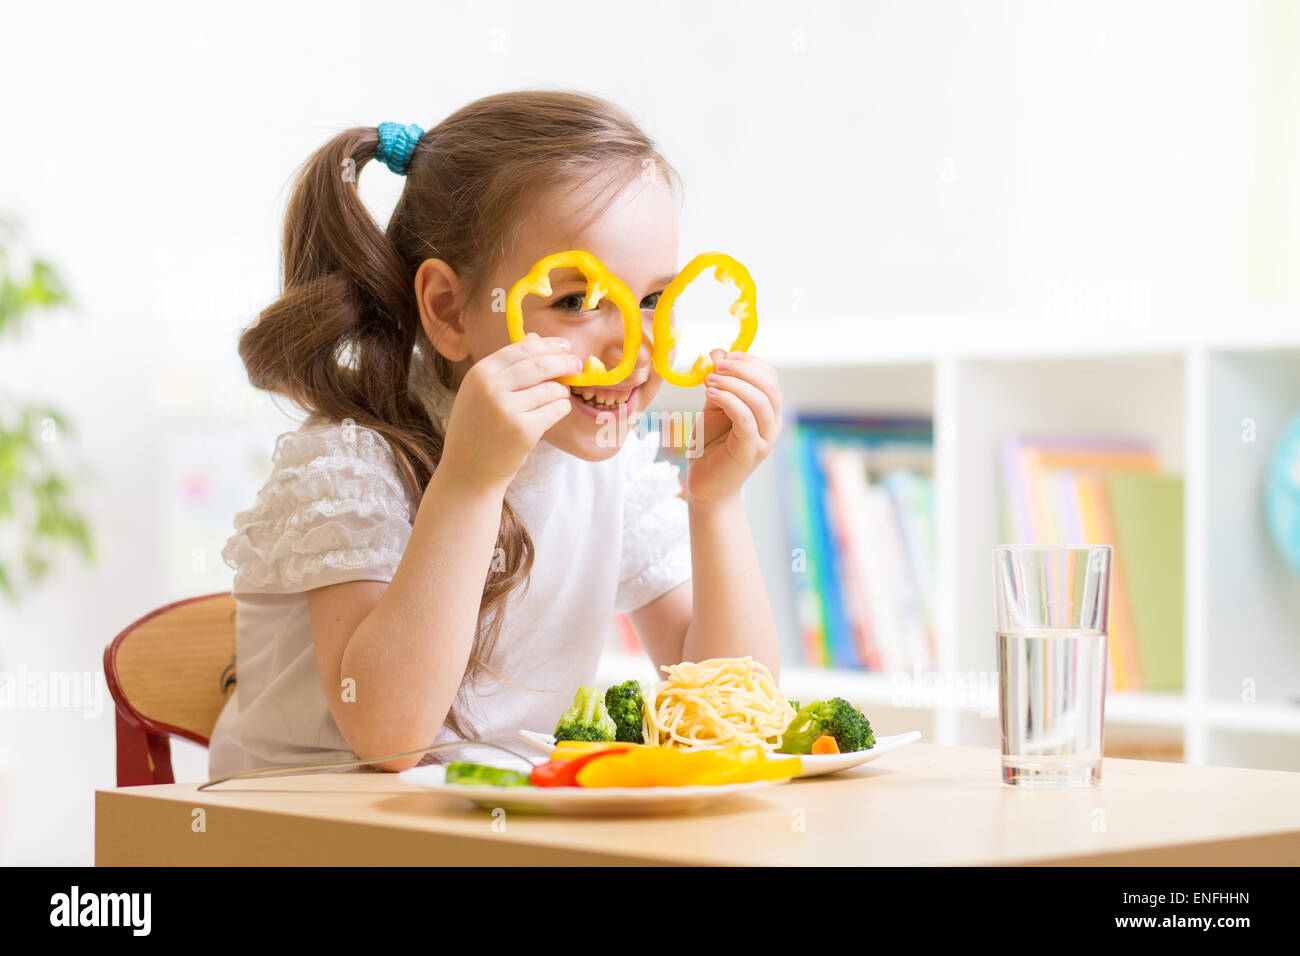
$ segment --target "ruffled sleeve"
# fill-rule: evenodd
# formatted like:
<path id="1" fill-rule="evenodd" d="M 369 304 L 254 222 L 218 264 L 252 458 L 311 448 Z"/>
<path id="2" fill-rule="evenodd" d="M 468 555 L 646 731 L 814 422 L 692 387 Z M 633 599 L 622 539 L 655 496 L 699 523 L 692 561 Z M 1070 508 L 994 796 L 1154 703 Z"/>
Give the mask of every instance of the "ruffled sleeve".
<path id="1" fill-rule="evenodd" d="M 310 425 L 278 436 L 273 456 L 273 468 L 253 507 L 235 515 L 235 532 L 222 550 L 222 558 L 234 571 L 234 593 L 290 594 L 352 580 L 391 580 L 408 541 L 414 518 L 413 507 L 399 477 L 393 452 L 382 435 L 364 427 L 339 424 Z"/>
<path id="2" fill-rule="evenodd" d="M 681 488 L 678 468 L 669 462 L 655 459 L 660 445 L 654 432 L 644 436 L 634 432 L 628 439 L 628 446 L 622 452 L 627 458 L 624 485 L 622 554 L 619 583 L 615 600 L 615 610 L 626 614 L 642 607 L 692 577 L 687 503 L 680 496 Z"/>

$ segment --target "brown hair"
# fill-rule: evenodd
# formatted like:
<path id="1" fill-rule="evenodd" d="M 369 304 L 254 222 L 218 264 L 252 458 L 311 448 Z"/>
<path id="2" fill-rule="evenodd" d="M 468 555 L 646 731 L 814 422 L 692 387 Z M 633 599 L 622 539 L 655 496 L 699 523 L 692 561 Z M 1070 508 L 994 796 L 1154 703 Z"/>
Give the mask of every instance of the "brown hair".
<path id="1" fill-rule="evenodd" d="M 408 386 L 412 357 L 429 359 L 439 382 L 454 388 L 452 364 L 429 345 L 422 328 L 414 286 L 416 270 L 428 258 L 441 258 L 454 269 L 462 285 L 462 308 L 488 291 L 485 285 L 510 248 L 522 212 L 554 188 L 586 182 L 603 173 L 627 171 L 628 179 L 650 167 L 673 187 L 681 183 L 650 140 L 621 109 L 599 98 L 570 92 L 526 91 L 487 96 L 459 109 L 421 137 L 410 159 L 405 186 L 384 232 L 358 197 L 355 180 L 378 146 L 377 128 L 355 127 L 333 137 L 301 166 L 287 207 L 283 234 L 282 293 L 239 338 L 239 352 L 253 385 L 280 395 L 312 414 L 371 428 L 389 441 L 407 491 L 417 503 L 443 453 L 444 434 Z M 503 504 L 497 544 L 503 567 L 486 577 L 471 655 L 446 723 L 458 736 L 469 737 L 465 688 L 479 677 L 499 635 L 506 601 L 517 586 L 526 585 L 534 554 L 531 538 L 509 504 Z"/>

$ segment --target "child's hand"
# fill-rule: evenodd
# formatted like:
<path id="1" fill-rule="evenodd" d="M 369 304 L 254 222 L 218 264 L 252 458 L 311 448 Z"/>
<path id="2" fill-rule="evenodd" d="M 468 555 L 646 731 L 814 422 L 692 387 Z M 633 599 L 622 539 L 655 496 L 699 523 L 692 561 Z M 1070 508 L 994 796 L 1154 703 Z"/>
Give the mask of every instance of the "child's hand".
<path id="1" fill-rule="evenodd" d="M 773 448 L 781 426 L 781 395 L 775 370 L 761 360 L 745 352 L 728 352 L 718 349 L 710 353 L 716 369 L 706 377 L 706 399 L 702 414 L 695 427 L 703 432 L 695 438 L 702 450 L 700 455 L 689 460 L 687 471 L 687 493 L 692 505 L 711 505 L 737 494 L 744 481 Z"/>
<path id="2" fill-rule="evenodd" d="M 511 344 L 478 361 L 466 373 L 457 392 L 448 423 L 441 468 L 453 468 L 460 477 L 479 486 L 505 485 L 510 481 L 543 434 L 572 411 L 569 388 L 553 379 L 581 372 L 583 361 L 569 351 L 569 343 L 561 338 L 543 338 L 531 332 L 524 340 Z"/>

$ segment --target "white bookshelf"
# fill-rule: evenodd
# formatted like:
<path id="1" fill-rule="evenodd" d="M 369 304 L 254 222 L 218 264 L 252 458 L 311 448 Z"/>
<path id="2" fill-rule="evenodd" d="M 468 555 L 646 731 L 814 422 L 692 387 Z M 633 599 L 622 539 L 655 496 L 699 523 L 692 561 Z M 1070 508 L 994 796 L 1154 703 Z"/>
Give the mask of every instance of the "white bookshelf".
<path id="1" fill-rule="evenodd" d="M 1300 307 L 1247 307 L 1163 321 L 1100 324 L 1018 315 L 871 317 L 765 317 L 755 349 L 778 368 L 788 409 L 929 415 L 934 418 L 936 515 L 938 533 L 937 682 L 959 675 L 969 683 L 994 672 L 990 551 L 1000 540 L 1001 477 L 995 450 L 1003 434 L 1027 431 L 1126 434 L 1152 439 L 1165 469 L 1185 476 L 1185 573 L 1184 690 L 1180 693 L 1109 693 L 1106 706 L 1107 734 L 1116 739 L 1173 739 L 1188 762 L 1300 770 L 1300 578 L 1286 568 L 1266 535 L 1259 482 L 1280 429 L 1300 408 Z M 862 705 L 884 732 L 917 728 L 936 743 L 997 746 L 996 708 L 964 694 L 934 692 L 920 707 L 900 707 L 899 680 L 884 674 L 806 669 L 786 664 L 780 682 L 788 695 L 803 700 L 838 694 Z M 775 454 L 746 487 L 746 504 L 783 641 L 796 646 L 784 513 Z M 611 653 L 602 661 L 601 680 L 656 679 L 647 660 Z M 699 395 L 665 388 L 658 403 L 664 408 L 694 408 Z M 1256 442 L 1241 441 L 1243 418 L 1254 419 Z M 719 325 L 714 341 L 726 341 L 730 330 Z M 1243 698 L 1243 681 L 1255 696 Z"/>

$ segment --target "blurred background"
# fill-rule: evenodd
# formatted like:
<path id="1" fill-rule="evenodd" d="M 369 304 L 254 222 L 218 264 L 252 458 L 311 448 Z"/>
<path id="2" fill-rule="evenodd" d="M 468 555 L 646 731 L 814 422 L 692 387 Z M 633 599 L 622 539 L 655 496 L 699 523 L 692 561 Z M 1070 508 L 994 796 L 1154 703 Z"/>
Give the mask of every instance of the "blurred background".
<path id="1" fill-rule="evenodd" d="M 0 205 L 0 863 L 92 863 L 94 789 L 115 786 L 113 706 L 103 682 L 102 649 L 124 627 L 161 604 L 230 587 L 219 550 L 268 473 L 274 438 L 297 421 L 249 385 L 235 350 L 236 336 L 276 294 L 279 227 L 294 168 L 338 129 L 390 120 L 427 127 L 475 97 L 516 88 L 577 88 L 621 103 L 657 141 L 685 180 L 681 254 L 719 248 L 747 264 L 760 289 L 760 330 L 753 350 L 779 367 L 790 415 L 781 446 L 747 487 L 747 502 L 786 647 L 782 686 L 794 698 L 830 692 L 859 701 L 882 734 L 917 728 L 937 743 L 998 745 L 989 548 L 1008 539 L 1116 544 L 1107 754 L 1300 770 L 1300 41 L 1300 6 L 1282 1 L 656 3 L 568 3 L 561 15 L 523 3 L 6 5 L 0 128 L 6 130 Z M 652 677 L 631 636 L 613 623 L 604 677 Z M 360 176 L 361 195 L 384 223 L 403 181 L 377 166 Z M 205 778 L 205 750 L 184 740 L 173 745 L 177 780 Z M 699 394 L 665 388 L 666 408 L 698 408 Z M 701 318 L 698 334 L 724 345 L 735 330 Z"/>

